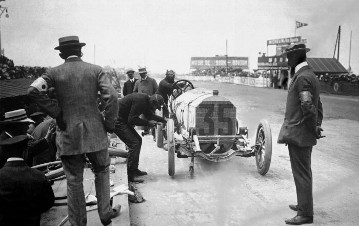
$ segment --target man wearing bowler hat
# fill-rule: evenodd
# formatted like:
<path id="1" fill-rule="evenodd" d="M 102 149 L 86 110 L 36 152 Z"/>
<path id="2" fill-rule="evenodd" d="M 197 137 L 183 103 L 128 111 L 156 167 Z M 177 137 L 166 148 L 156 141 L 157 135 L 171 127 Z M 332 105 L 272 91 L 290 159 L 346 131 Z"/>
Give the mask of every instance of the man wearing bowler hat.
<path id="1" fill-rule="evenodd" d="M 39 106 L 42 111 L 56 119 L 57 124 L 56 139 L 56 144 L 62 163 L 67 180 L 68 214 L 71 225 L 86 225 L 87 221 L 85 196 L 83 186 L 83 175 L 85 164 L 85 155 L 90 161 L 94 169 L 95 179 L 95 184 L 99 216 L 103 225 L 107 225 L 111 224 L 111 219 L 119 215 L 120 204 L 112 209 L 110 205 L 110 193 L 109 170 L 110 160 L 108 149 L 107 132 L 113 132 L 116 118 L 118 113 L 117 94 L 109 79 L 100 66 L 95 65 L 81 61 L 82 54 L 81 49 L 86 44 L 79 41 L 78 36 L 67 36 L 59 39 L 59 45 L 54 49 L 60 51 L 60 57 L 66 61 L 62 64 L 50 69 L 33 83 L 28 90 L 29 97 Z M 98 91 L 105 105 L 105 110 L 102 116 L 97 106 Z M 52 88 L 55 89 L 57 101 L 51 99 L 46 95 L 46 91 Z"/>
<path id="2" fill-rule="evenodd" d="M 123 96 L 125 96 L 132 93 L 135 85 L 135 82 L 139 79 L 134 78 L 134 71 L 133 69 L 129 69 L 126 71 L 127 77 L 128 75 L 128 80 L 124 83 L 123 90 Z"/>
<path id="3" fill-rule="evenodd" d="M 17 135 L 19 136 L 10 137 L 0 140 L 0 146 L 4 152 L 6 152 L 9 157 L 4 167 L 0 169 L 0 225 L 4 226 L 19 225 L 24 225 L 35 226 L 40 225 L 41 214 L 50 209 L 54 203 L 54 194 L 51 186 L 43 173 L 36 169 L 30 168 L 25 162 L 23 158 L 23 153 L 27 148 L 28 141 L 29 137 L 26 135 Z"/>
<path id="4" fill-rule="evenodd" d="M 139 68 L 139 73 L 141 78 L 137 81 L 136 81 L 133 92 L 142 93 L 144 93 L 150 96 L 151 96 L 156 93 L 157 89 L 158 89 L 158 85 L 155 79 L 151 78 L 148 76 L 146 68 Z"/>
<path id="5" fill-rule="evenodd" d="M 281 128 L 278 138 L 278 143 L 283 143 L 288 145 L 291 166 L 296 188 L 297 198 L 297 204 L 289 205 L 289 208 L 297 212 L 296 216 L 290 219 L 284 220 L 288 224 L 295 225 L 308 224 L 313 223 L 313 201 L 311 161 L 312 146 L 316 145 L 318 139 L 322 138 L 321 131 L 323 131 L 321 127 L 323 116 L 322 104 L 320 100 L 320 85 L 318 80 L 312 69 L 308 65 L 306 61 L 306 53 L 310 50 L 303 44 L 295 44 L 287 48 L 284 54 L 287 57 L 292 77 L 288 90 L 284 122 Z"/>

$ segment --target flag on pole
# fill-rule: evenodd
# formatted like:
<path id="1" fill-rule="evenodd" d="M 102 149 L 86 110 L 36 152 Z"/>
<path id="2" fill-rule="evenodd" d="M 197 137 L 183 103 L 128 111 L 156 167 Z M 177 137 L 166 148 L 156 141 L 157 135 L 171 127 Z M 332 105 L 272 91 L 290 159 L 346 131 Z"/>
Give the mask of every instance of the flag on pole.
<path id="1" fill-rule="evenodd" d="M 304 26 L 308 26 L 308 24 L 307 23 L 303 23 L 298 21 L 296 21 L 296 28 L 299 28 Z"/>

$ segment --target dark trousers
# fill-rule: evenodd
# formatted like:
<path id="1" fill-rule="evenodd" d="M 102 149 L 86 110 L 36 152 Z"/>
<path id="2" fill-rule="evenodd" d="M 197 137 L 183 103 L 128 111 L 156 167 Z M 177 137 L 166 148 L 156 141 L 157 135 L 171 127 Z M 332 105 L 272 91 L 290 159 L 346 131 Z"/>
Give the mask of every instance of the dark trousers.
<path id="1" fill-rule="evenodd" d="M 313 216 L 313 202 L 312 185 L 313 179 L 312 181 L 311 160 L 312 147 L 300 147 L 293 145 L 288 144 L 289 153 L 292 171 L 295 183 L 296 188 L 298 209 L 297 215 L 302 216 Z"/>
<path id="2" fill-rule="evenodd" d="M 139 158 L 142 144 L 142 139 L 141 137 L 134 128 L 126 123 L 121 121 L 117 121 L 115 126 L 115 130 L 114 132 L 127 146 L 129 151 L 128 153 L 127 166 L 128 174 L 132 173 L 138 169 L 139 162 Z"/>

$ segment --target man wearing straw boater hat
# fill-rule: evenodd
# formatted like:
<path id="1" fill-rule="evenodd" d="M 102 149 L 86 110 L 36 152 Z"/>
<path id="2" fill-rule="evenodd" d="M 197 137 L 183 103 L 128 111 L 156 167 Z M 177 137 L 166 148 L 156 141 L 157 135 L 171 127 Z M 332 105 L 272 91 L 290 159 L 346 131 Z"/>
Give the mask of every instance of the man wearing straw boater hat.
<path id="1" fill-rule="evenodd" d="M 19 109 L 11 111 L 5 113 L 5 119 L 2 121 L 0 121 L 0 140 L 11 138 L 15 136 L 22 135 L 27 135 L 27 131 L 29 127 L 29 124 L 34 123 L 33 119 L 28 118 L 25 109 Z M 54 131 L 55 125 L 53 125 L 48 128 L 46 135 L 41 139 L 35 140 L 29 135 L 28 145 L 27 149 L 23 153 L 23 157 L 25 161 L 28 166 L 32 166 L 34 157 L 42 153 L 48 149 L 50 140 L 52 136 Z M 6 152 L 3 152 L 0 146 L 0 168 L 2 168 L 6 161 L 8 157 Z"/>
<path id="2" fill-rule="evenodd" d="M 86 44 L 79 41 L 78 36 L 67 36 L 59 39 L 59 45 L 54 49 L 60 51 L 60 57 L 66 61 L 62 64 L 50 69 L 33 83 L 28 90 L 29 97 L 36 102 L 42 111 L 56 119 L 58 127 L 56 133 L 56 144 L 62 163 L 67 180 L 68 214 L 71 225 L 86 225 L 87 221 L 85 196 L 83 186 L 83 175 L 85 164 L 85 154 L 94 168 L 95 180 L 95 184 L 99 216 L 103 225 L 111 225 L 111 219 L 119 215 L 120 209 L 120 204 L 111 209 L 110 202 L 110 189 L 109 170 L 110 160 L 108 149 L 107 132 L 113 132 L 116 118 L 118 113 L 117 93 L 111 84 L 109 78 L 100 66 L 95 65 L 81 61 L 82 54 L 81 49 Z M 97 106 L 98 91 L 105 105 L 104 110 L 103 116 Z M 50 99 L 46 94 L 47 90 L 52 88 L 55 89 L 57 101 Z"/>
<path id="3" fill-rule="evenodd" d="M 313 202 L 311 160 L 312 147 L 317 144 L 317 139 L 322 138 L 321 131 L 321 127 L 323 116 L 322 104 L 320 100 L 320 85 L 318 80 L 312 69 L 308 65 L 306 61 L 306 53 L 310 50 L 303 44 L 295 44 L 287 48 L 284 54 L 288 60 L 288 64 L 291 70 L 292 79 L 288 89 L 288 93 L 285 114 L 285 118 L 278 137 L 278 143 L 283 143 L 288 145 L 289 154 L 291 166 L 296 188 L 297 198 L 297 204 L 289 205 L 289 208 L 297 212 L 297 216 L 284 221 L 288 224 L 297 225 L 313 223 Z"/>
<path id="4" fill-rule="evenodd" d="M 54 203 L 54 194 L 51 186 L 42 172 L 36 169 L 30 168 L 25 162 L 23 158 L 24 151 L 26 151 L 29 137 L 26 135 L 18 135 L 13 137 L 8 137 L 5 139 L 0 140 L 0 146 L 3 152 L 6 152 L 9 158 L 3 168 L 0 169 L 0 225 L 6 226 L 9 225 L 40 225 L 41 214 L 43 213 L 52 207 Z"/>

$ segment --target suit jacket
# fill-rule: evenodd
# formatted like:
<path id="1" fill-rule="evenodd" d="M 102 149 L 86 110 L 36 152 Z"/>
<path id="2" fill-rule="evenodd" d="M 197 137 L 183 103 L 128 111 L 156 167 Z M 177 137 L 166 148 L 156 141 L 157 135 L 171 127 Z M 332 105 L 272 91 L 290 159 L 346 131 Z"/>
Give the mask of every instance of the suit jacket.
<path id="1" fill-rule="evenodd" d="M 315 130 L 317 125 L 321 125 L 323 117 L 323 113 L 322 104 L 320 100 L 320 85 L 317 78 L 309 66 L 304 66 L 296 72 L 289 86 L 285 114 L 285 118 L 278 137 L 278 143 L 292 144 L 301 147 L 308 147 L 316 145 L 316 134 Z M 304 91 L 309 91 L 312 96 L 312 106 L 306 106 L 301 103 L 300 96 L 300 92 Z"/>
<path id="2" fill-rule="evenodd" d="M 169 83 L 166 78 L 160 81 L 158 89 L 156 93 L 162 96 L 164 100 L 164 103 L 167 104 L 168 102 L 168 96 L 172 94 L 173 90 L 173 86 L 172 88 L 173 83 Z"/>
<path id="3" fill-rule="evenodd" d="M 129 94 L 133 93 L 133 91 L 135 84 L 138 79 L 134 78 L 134 82 L 131 82 L 130 79 L 125 82 L 123 88 L 123 96 L 125 96 Z"/>
<path id="4" fill-rule="evenodd" d="M 57 127 L 56 136 L 56 145 L 60 155 L 75 155 L 107 149 L 108 147 L 106 130 L 113 130 L 118 111 L 117 98 L 117 94 L 109 79 L 100 66 L 87 63 L 76 57 L 67 59 L 64 64 L 50 69 L 42 76 L 46 81 L 49 89 L 54 86 L 57 98 L 57 102 L 48 98 L 34 89 L 29 88 L 29 97 L 39 105 L 41 109 L 53 118 L 61 117 L 66 124 L 66 129 L 62 130 Z M 100 112 L 97 105 L 97 96 L 99 90 L 101 97 L 104 101 L 106 106 L 103 116 Z"/>
<path id="5" fill-rule="evenodd" d="M 118 100 L 119 108 L 119 115 L 118 120 L 128 124 L 132 126 L 134 125 L 139 126 L 147 126 L 149 125 L 148 121 L 138 117 L 142 114 L 149 120 L 153 120 L 162 122 L 166 122 L 163 117 L 158 116 L 153 112 L 151 111 L 150 106 L 150 98 L 148 95 L 141 93 L 132 93 Z"/>
<path id="6" fill-rule="evenodd" d="M 6 163 L 4 167 L 0 171 L 0 226 L 6 226 L 25 225 L 29 226 L 36 225 L 40 225 L 40 220 L 41 214 L 51 208 L 54 203 L 54 194 L 51 186 L 43 173 L 38 170 L 28 167 L 24 161 L 18 160 L 20 161 L 11 161 Z"/>
<path id="7" fill-rule="evenodd" d="M 144 80 L 140 79 L 136 81 L 135 86 L 133 92 L 142 93 L 144 93 L 150 96 L 156 93 L 157 89 L 158 89 L 158 85 L 155 79 L 151 78 L 147 76 L 148 77 Z"/>

